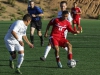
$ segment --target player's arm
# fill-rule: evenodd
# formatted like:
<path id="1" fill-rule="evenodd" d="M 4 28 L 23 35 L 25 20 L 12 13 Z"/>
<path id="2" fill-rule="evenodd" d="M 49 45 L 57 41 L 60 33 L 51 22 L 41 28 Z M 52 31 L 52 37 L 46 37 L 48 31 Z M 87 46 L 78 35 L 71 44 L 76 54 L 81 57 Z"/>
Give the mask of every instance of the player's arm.
<path id="1" fill-rule="evenodd" d="M 76 14 L 82 14 L 82 12 L 80 8 L 79 7 L 79 12 Z"/>
<path id="2" fill-rule="evenodd" d="M 20 40 L 20 37 L 19 39 L 15 31 L 12 30 L 11 34 L 13 35 L 20 44 L 21 46 L 25 46 L 24 45 L 23 41 Z"/>
<path id="3" fill-rule="evenodd" d="M 38 7 L 36 7 L 37 11 L 37 14 L 32 14 L 33 17 L 40 17 L 44 16 L 42 9 Z"/>
<path id="4" fill-rule="evenodd" d="M 46 29 L 44 37 L 47 37 L 48 36 L 48 32 L 50 28 L 51 25 L 53 25 L 54 19 L 51 19 L 48 24 L 46 28 Z"/>
<path id="5" fill-rule="evenodd" d="M 23 38 L 28 45 L 32 48 L 33 48 L 33 44 L 31 44 L 27 37 L 28 36 L 23 36 Z"/>
<path id="6" fill-rule="evenodd" d="M 48 32 L 50 28 L 50 24 L 48 24 L 46 28 L 46 30 L 44 36 L 45 37 L 49 36 L 48 35 Z"/>
<path id="7" fill-rule="evenodd" d="M 70 26 L 70 22 L 68 26 L 68 31 L 74 34 L 77 34 L 81 32 L 79 31 L 74 31 L 71 25 Z"/>

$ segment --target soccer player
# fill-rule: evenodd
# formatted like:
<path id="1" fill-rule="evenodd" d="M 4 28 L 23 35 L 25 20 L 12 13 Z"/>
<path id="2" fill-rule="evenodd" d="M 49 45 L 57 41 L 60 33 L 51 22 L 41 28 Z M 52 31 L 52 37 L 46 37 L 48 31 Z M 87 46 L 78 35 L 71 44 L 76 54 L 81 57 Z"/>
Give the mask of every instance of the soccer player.
<path id="1" fill-rule="evenodd" d="M 41 42 L 41 46 L 43 46 L 43 39 L 41 31 L 42 25 L 41 18 L 43 15 L 43 11 L 37 6 L 35 6 L 35 3 L 31 0 L 30 2 L 30 6 L 28 8 L 28 12 L 32 17 L 32 19 L 30 27 L 30 37 L 31 43 L 35 44 L 34 43 L 34 33 L 35 29 L 37 29 L 37 33 L 40 38 Z"/>
<path id="2" fill-rule="evenodd" d="M 67 47 L 68 49 L 68 60 L 72 60 L 72 46 L 69 41 L 65 39 L 64 35 L 63 35 L 65 30 L 67 29 L 68 31 L 74 34 L 76 33 L 76 34 L 81 32 L 79 31 L 74 31 L 71 25 L 70 26 L 70 22 L 66 20 L 68 17 L 69 12 L 67 11 L 63 11 L 62 13 L 62 17 L 58 18 L 56 18 L 50 21 L 46 29 L 45 35 L 47 38 L 48 34 L 48 33 L 50 26 L 52 26 L 52 30 L 50 36 L 50 42 L 52 46 L 55 50 L 55 55 L 57 64 L 59 68 L 62 68 L 62 66 L 59 56 L 59 47 Z"/>
<path id="3" fill-rule="evenodd" d="M 57 15 L 58 18 L 62 17 L 62 11 L 68 10 L 67 9 L 67 2 L 65 1 L 61 1 L 60 4 L 61 11 L 58 12 L 58 17 Z M 51 44 L 49 42 L 48 46 L 47 46 L 45 51 L 43 57 L 40 57 L 40 60 L 44 61 L 46 58 L 48 54 L 51 49 Z M 72 20 L 73 20 L 70 13 L 69 12 L 67 20 L 72 24 Z M 66 39 L 68 31 L 67 28 L 64 32 L 64 36 Z M 68 51 L 68 49 L 69 48 L 65 47 L 65 50 Z"/>
<path id="4" fill-rule="evenodd" d="M 6 46 L 10 54 L 9 65 L 13 70 L 14 68 L 14 61 L 13 61 L 16 57 L 16 50 L 18 53 L 18 58 L 17 62 L 16 71 L 15 72 L 19 74 L 23 74 L 22 73 L 20 70 L 21 64 L 23 63 L 24 57 L 24 43 L 22 39 L 24 39 L 28 45 L 32 48 L 33 48 L 33 44 L 30 43 L 26 35 L 27 26 L 30 24 L 31 20 L 31 16 L 29 14 L 25 14 L 27 15 L 24 15 L 23 20 L 18 20 L 16 21 L 10 26 L 8 31 L 7 34 L 6 34 L 4 39 L 5 43 Z"/>
<path id="5" fill-rule="evenodd" d="M 78 7 L 77 6 L 78 3 L 76 2 L 74 2 L 74 6 L 71 10 L 71 12 L 73 19 L 74 30 L 77 30 L 77 26 L 79 30 L 80 28 L 82 34 L 82 28 L 80 24 L 80 16 L 82 13 L 81 9 Z M 75 33 L 75 35 L 76 35 L 76 34 Z"/>

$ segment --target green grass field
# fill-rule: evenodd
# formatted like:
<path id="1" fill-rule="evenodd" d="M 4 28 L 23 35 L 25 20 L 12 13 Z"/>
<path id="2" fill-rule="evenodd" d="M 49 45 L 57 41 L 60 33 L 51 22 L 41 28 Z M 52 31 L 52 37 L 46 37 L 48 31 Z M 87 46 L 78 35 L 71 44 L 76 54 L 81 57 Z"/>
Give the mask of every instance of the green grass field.
<path id="1" fill-rule="evenodd" d="M 69 68 L 67 65 L 67 55 L 66 51 L 61 48 L 60 49 L 60 57 L 63 67 L 62 69 L 57 68 L 57 65 L 55 61 L 54 50 L 52 49 L 49 54 L 45 62 L 41 61 L 40 60 L 40 56 L 43 56 L 45 48 L 48 42 L 48 38 L 44 38 L 45 42 L 44 46 L 42 47 L 41 48 L 39 38 L 36 33 L 35 31 L 35 47 L 33 49 L 29 48 L 27 44 L 25 42 L 25 59 L 22 65 L 21 70 L 23 74 L 24 75 L 100 75 L 100 20 L 83 20 L 82 19 L 81 24 L 83 28 L 83 33 L 79 34 L 76 36 L 70 33 L 68 34 L 68 38 L 71 43 L 73 46 L 73 58 L 79 60 L 75 68 Z M 1 21 L 0 24 L 0 75 L 15 75 L 14 70 L 10 69 L 9 67 L 9 63 L 8 58 L 9 60 L 9 54 L 5 46 L 4 41 L 4 36 L 6 33 L 8 29 L 8 28 L 12 22 L 10 21 Z M 46 21 L 43 21 L 43 25 L 42 32 L 44 34 L 45 29 L 48 22 L 48 20 L 44 20 Z M 29 27 L 27 33 L 28 39 L 29 37 Z M 16 59 L 15 61 L 15 66 L 16 64 Z"/>

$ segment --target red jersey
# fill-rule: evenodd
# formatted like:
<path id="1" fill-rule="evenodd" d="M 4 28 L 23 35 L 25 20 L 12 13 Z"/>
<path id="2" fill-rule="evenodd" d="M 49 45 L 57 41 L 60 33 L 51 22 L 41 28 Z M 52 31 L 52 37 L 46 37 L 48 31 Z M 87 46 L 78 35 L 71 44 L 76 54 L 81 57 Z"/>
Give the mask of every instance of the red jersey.
<path id="1" fill-rule="evenodd" d="M 65 20 L 63 20 L 60 18 L 54 18 L 56 19 L 52 19 L 49 23 L 49 25 L 54 26 L 52 27 L 51 36 L 59 37 L 58 38 L 64 37 L 64 32 L 66 29 L 70 32 L 75 33 L 75 32 L 71 26 L 69 21 Z"/>
<path id="2" fill-rule="evenodd" d="M 80 18 L 80 14 L 76 14 L 76 13 L 80 13 L 81 11 L 82 10 L 78 7 L 74 8 L 74 6 L 71 10 L 71 14 L 73 14 L 73 19 L 79 19 Z"/>

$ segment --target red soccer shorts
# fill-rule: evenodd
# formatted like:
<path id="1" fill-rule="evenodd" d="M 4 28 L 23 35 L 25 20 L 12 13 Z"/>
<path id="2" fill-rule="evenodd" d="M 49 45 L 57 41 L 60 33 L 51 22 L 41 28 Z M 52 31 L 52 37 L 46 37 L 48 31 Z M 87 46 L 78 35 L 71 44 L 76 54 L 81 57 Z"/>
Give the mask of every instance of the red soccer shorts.
<path id="1" fill-rule="evenodd" d="M 80 24 L 80 18 L 76 18 L 78 19 L 73 19 L 73 24 L 81 25 Z"/>
<path id="2" fill-rule="evenodd" d="M 53 48 L 55 46 L 65 47 L 65 44 L 70 41 L 68 41 L 68 40 L 64 38 L 61 38 L 55 37 L 54 36 L 50 38 L 50 42 Z"/>

